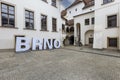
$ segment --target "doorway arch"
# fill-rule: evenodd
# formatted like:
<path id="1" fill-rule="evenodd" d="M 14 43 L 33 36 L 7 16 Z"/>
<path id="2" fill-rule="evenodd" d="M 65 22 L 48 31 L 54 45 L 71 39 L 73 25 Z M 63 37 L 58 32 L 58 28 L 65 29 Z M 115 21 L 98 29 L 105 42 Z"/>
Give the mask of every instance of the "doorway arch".
<path id="1" fill-rule="evenodd" d="M 93 46 L 94 35 L 94 31 L 92 30 L 88 30 L 87 32 L 86 30 L 85 37 L 85 45 L 88 46 Z"/>

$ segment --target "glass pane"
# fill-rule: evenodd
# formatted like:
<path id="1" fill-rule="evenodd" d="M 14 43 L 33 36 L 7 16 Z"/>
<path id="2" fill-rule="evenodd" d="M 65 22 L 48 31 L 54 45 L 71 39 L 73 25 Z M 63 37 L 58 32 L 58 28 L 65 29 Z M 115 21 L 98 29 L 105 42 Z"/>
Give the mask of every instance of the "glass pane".
<path id="1" fill-rule="evenodd" d="M 28 17 L 29 19 L 29 12 L 27 11 L 25 11 L 25 17 Z"/>
<path id="2" fill-rule="evenodd" d="M 26 22 L 26 28 L 29 28 L 29 22 Z"/>
<path id="3" fill-rule="evenodd" d="M 30 29 L 33 29 L 33 25 L 35 24 L 31 23 L 30 24 Z"/>
<path id="4" fill-rule="evenodd" d="M 8 13 L 8 10 L 7 9 L 3 9 L 2 7 L 2 12 L 4 13 Z"/>
<path id="5" fill-rule="evenodd" d="M 15 22 L 14 16 L 10 15 L 9 16 L 9 24 L 10 26 L 14 26 Z"/>
<path id="6" fill-rule="evenodd" d="M 34 16 L 34 15 L 31 11 L 30 15 L 30 19 L 31 17 L 33 20 Z"/>
<path id="7" fill-rule="evenodd" d="M 2 5 L 2 9 L 6 9 L 7 11 L 7 5 L 3 4 Z"/>
<path id="8" fill-rule="evenodd" d="M 29 19 L 25 19 L 27 23 L 28 21 L 29 23 Z"/>
<path id="9" fill-rule="evenodd" d="M 30 20 L 30 28 L 33 29 L 34 25 L 34 21 L 32 20 Z"/>
<path id="10" fill-rule="evenodd" d="M 10 6 L 9 5 L 9 10 L 10 10 L 14 11 L 14 7 Z"/>
<path id="11" fill-rule="evenodd" d="M 14 14 L 14 10 L 9 10 L 9 14 Z"/>
<path id="12" fill-rule="evenodd" d="M 2 14 L 2 24 L 3 26 L 7 26 L 8 24 L 8 15 L 6 14 Z"/>
<path id="13" fill-rule="evenodd" d="M 29 28 L 29 23 L 30 25 L 29 19 L 25 19 L 26 23 L 26 28 Z"/>
<path id="14" fill-rule="evenodd" d="M 30 20 L 30 23 L 34 23 L 34 20 Z"/>
<path id="15" fill-rule="evenodd" d="M 117 38 L 110 38 L 109 41 L 109 47 L 117 47 Z"/>

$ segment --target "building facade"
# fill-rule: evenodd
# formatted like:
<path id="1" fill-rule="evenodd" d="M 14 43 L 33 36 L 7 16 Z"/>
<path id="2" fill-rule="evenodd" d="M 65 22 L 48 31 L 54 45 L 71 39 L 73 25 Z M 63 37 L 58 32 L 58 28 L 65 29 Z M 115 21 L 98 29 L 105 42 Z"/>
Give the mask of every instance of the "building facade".
<path id="1" fill-rule="evenodd" d="M 89 2 L 85 2 L 84 0 L 81 4 L 78 5 L 81 5 L 81 12 L 77 15 L 74 16 L 74 23 L 75 33 L 74 31 L 75 39 L 75 43 L 76 41 L 75 45 L 80 44 L 81 42 L 82 45 L 91 46 L 92 47 L 93 46 L 94 34 L 94 9 L 95 11 L 94 6 L 94 1 L 92 0 L 91 1 L 89 0 Z"/>
<path id="2" fill-rule="evenodd" d="M 81 44 L 85 46 L 86 45 L 96 49 L 111 49 L 120 50 L 120 29 L 119 25 L 120 25 L 119 21 L 120 17 L 120 1 L 118 0 L 76 0 L 74 3 L 78 1 L 82 1 L 81 2 L 73 5 L 73 4 L 69 7 L 65 10 L 67 10 L 67 14 L 66 16 L 68 20 L 73 19 L 74 21 L 74 45 L 77 45 L 81 43 Z"/>
<path id="3" fill-rule="evenodd" d="M 95 0 L 95 21 L 94 34 L 95 40 L 94 38 L 94 43 L 93 48 L 102 49 L 120 49 L 120 20 L 119 22 L 120 18 L 120 0 Z"/>
<path id="4" fill-rule="evenodd" d="M 0 8 L 1 6 L 0 13 L 1 13 L 0 18 L 0 49 L 15 49 L 15 39 L 17 36 L 31 38 L 35 37 L 36 38 L 46 38 L 63 40 L 61 39 L 62 29 L 61 25 L 62 23 L 60 13 L 60 0 L 35 0 L 37 1 L 31 0 L 0 0 Z"/>

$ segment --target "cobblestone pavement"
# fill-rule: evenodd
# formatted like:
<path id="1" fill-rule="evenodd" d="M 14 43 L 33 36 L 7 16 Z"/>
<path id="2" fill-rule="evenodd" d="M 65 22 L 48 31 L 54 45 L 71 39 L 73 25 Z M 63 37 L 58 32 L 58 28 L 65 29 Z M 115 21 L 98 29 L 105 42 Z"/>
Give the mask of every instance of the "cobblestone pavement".
<path id="1" fill-rule="evenodd" d="M 57 50 L 43 51 L 31 51 L 31 52 L 15 54 L 14 52 L 0 52 L 0 80 L 120 80 L 120 58 L 118 57 L 106 56 L 104 55 L 92 54 L 84 52 L 79 52 L 74 50 L 66 49 L 55 49 Z M 109 53 L 108 51 L 107 55 Z"/>

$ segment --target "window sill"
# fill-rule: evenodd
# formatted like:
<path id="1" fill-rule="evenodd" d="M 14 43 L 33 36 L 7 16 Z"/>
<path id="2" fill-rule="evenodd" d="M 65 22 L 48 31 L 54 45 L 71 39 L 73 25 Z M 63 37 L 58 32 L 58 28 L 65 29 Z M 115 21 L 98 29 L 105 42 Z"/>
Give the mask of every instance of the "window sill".
<path id="1" fill-rule="evenodd" d="M 49 32 L 49 30 L 39 30 L 45 32 Z"/>
<path id="2" fill-rule="evenodd" d="M 89 24 L 87 25 L 86 23 L 85 26 L 89 26 Z"/>
<path id="3" fill-rule="evenodd" d="M 119 28 L 118 26 L 116 27 L 108 27 L 104 29 L 108 29 Z"/>
<path id="4" fill-rule="evenodd" d="M 0 28 L 5 28 L 14 29 L 18 29 L 18 27 L 14 27 L 4 26 L 0 26 Z"/>
<path id="5" fill-rule="evenodd" d="M 108 45 L 108 49 L 118 49 L 118 47 L 109 47 Z"/>
<path id="6" fill-rule="evenodd" d="M 36 29 L 32 29 L 24 28 L 24 30 L 31 30 L 36 31 Z"/>
<path id="7" fill-rule="evenodd" d="M 57 33 L 59 31 L 53 31 L 51 32 L 56 32 Z"/>

